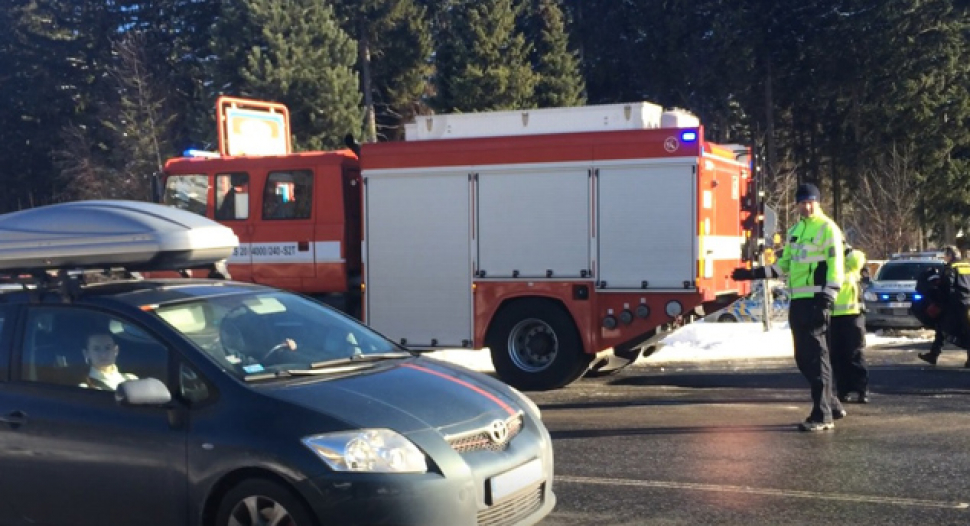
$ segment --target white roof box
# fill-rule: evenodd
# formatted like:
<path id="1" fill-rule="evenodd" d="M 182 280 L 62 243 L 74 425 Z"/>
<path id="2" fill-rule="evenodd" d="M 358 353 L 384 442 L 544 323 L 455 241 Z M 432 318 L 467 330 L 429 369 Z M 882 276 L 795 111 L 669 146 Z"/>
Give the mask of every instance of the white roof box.
<path id="1" fill-rule="evenodd" d="M 648 102 L 614 104 L 474 113 L 417 116 L 415 122 L 405 125 L 406 141 L 528 135 L 602 131 L 651 129 L 661 127 L 662 107 Z"/>
<path id="2" fill-rule="evenodd" d="M 205 266 L 227 258 L 238 244 L 238 239 L 232 230 L 200 215 L 167 206 L 147 202 L 102 200 L 72 202 L 41 207 L 0 215 L 0 270 L 12 270 L 74 268 L 112 268 L 123 267 L 131 271 L 172 270 Z"/>

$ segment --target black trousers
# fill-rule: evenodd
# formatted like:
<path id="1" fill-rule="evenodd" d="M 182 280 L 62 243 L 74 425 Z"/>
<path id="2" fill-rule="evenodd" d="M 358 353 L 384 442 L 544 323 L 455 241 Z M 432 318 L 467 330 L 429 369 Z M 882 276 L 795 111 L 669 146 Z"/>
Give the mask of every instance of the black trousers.
<path id="1" fill-rule="evenodd" d="M 831 316 L 831 326 L 829 332 L 829 346 L 831 354 L 831 362 L 834 381 L 834 390 L 837 395 L 843 395 L 852 392 L 865 393 L 868 388 L 869 375 L 864 353 L 865 343 L 865 316 L 861 314 L 854 314 Z"/>
<path id="2" fill-rule="evenodd" d="M 827 338 L 829 315 L 825 315 L 825 319 L 820 325 L 816 319 L 815 299 L 811 298 L 800 298 L 791 300 L 789 311 L 789 322 L 794 344 L 794 355 L 797 367 L 809 383 L 813 405 L 810 420 L 829 423 L 832 419 L 832 410 L 842 410 L 841 404 L 834 395 L 832 385 L 832 372 Z"/>

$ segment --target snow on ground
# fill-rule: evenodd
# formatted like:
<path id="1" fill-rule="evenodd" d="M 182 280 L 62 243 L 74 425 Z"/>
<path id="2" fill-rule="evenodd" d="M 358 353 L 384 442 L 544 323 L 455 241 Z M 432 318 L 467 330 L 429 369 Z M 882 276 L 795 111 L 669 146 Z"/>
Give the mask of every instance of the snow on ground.
<path id="1" fill-rule="evenodd" d="M 774 322 L 767 333 L 760 323 L 711 323 L 699 321 L 680 328 L 665 338 L 663 347 L 651 356 L 639 360 L 633 366 L 656 367 L 667 363 L 793 357 L 792 339 L 786 322 Z M 438 351 L 427 355 L 435 358 L 462 365 L 471 369 L 486 372 L 494 372 L 488 351 L 460 350 Z M 880 334 L 867 333 L 867 346 L 906 343 L 920 345 L 926 342 L 926 333 L 913 333 L 908 336 L 884 336 Z"/>

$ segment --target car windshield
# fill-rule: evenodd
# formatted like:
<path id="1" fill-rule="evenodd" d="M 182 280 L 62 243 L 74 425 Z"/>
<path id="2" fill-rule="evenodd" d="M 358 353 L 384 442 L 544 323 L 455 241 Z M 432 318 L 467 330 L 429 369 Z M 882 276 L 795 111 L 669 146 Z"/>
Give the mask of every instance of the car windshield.
<path id="1" fill-rule="evenodd" d="M 153 310 L 154 314 L 195 343 L 217 362 L 239 378 L 245 379 L 282 376 L 319 369 L 327 365 L 344 362 L 372 363 L 375 358 L 410 357 L 409 352 L 352 319 L 304 297 L 281 291 L 271 291 L 208 297 L 159 306 Z"/>
<path id="2" fill-rule="evenodd" d="M 886 263 L 880 267 L 876 280 L 879 281 L 916 281 L 920 275 L 930 268 L 943 268 L 943 263 L 922 262 L 918 263 L 914 262 L 908 263 Z"/>

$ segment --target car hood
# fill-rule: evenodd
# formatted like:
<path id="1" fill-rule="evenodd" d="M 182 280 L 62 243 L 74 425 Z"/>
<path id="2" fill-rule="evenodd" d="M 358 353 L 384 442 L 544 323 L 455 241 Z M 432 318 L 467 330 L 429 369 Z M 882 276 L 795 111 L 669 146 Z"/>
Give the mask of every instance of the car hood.
<path id="1" fill-rule="evenodd" d="M 479 373 L 457 366 L 430 359 L 418 357 L 410 359 L 379 362 L 357 374 L 329 379 L 323 375 L 320 381 L 303 384 L 280 386 L 265 393 L 282 401 L 298 405 L 360 427 L 388 427 L 404 433 L 432 428 L 446 431 L 453 426 L 479 425 L 498 419 L 507 419 L 524 409 L 504 385 L 496 382 Z"/>

